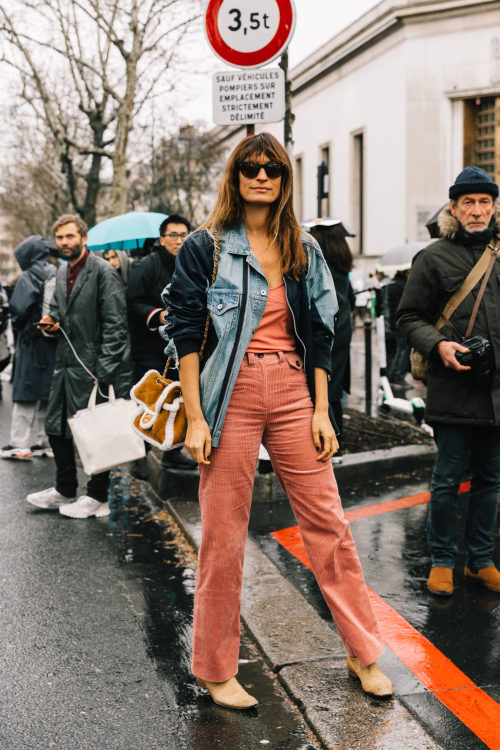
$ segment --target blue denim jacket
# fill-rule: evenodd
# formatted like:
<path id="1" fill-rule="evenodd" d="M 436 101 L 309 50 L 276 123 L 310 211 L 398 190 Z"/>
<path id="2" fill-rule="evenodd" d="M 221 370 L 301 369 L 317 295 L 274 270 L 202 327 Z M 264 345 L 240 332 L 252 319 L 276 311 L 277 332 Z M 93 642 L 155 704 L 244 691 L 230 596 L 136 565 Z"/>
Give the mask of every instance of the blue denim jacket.
<path id="1" fill-rule="evenodd" d="M 269 290 L 267 279 L 250 248 L 243 223 L 219 235 L 220 247 L 216 280 L 211 284 L 214 253 L 214 236 L 206 230 L 193 232 L 183 244 L 176 258 L 176 268 L 170 284 L 163 292 L 163 300 L 168 313 L 166 325 L 159 330 L 168 343 L 165 353 L 176 361 L 187 354 L 200 350 L 208 308 L 211 319 L 208 339 L 201 362 L 200 383 L 201 408 L 212 434 L 212 445 L 217 446 L 230 396 L 245 353 L 263 315 Z M 338 306 L 332 277 L 319 247 L 312 237 L 304 234 L 303 244 L 308 256 L 308 266 L 300 281 L 284 276 L 286 295 L 293 319 L 297 350 L 302 355 L 309 389 L 314 403 L 314 367 L 320 367 L 330 373 L 335 314 Z"/>

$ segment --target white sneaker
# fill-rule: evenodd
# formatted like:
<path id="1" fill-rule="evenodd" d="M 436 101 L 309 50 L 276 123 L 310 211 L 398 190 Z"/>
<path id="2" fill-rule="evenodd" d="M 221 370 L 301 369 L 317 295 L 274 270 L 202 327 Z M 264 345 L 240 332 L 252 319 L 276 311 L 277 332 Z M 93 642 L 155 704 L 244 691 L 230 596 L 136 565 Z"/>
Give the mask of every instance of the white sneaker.
<path id="1" fill-rule="evenodd" d="M 82 495 L 74 503 L 64 504 L 59 506 L 59 512 L 63 515 L 68 517 L 82 519 L 96 516 L 99 511 L 103 512 L 103 506 L 106 505 L 87 495 Z"/>
<path id="2" fill-rule="evenodd" d="M 8 445 L 1 449 L 0 454 L 1 458 L 8 459 L 27 460 L 31 460 L 32 452 L 27 448 L 18 448 Z"/>
<path id="3" fill-rule="evenodd" d="M 110 509 L 108 504 L 107 502 L 105 503 L 101 503 L 101 507 L 95 512 L 95 517 L 98 518 L 105 517 L 110 515 Z"/>
<path id="4" fill-rule="evenodd" d="M 38 445 L 38 444 L 30 447 L 31 455 L 34 457 L 38 457 L 55 458 L 52 449 L 47 446 Z"/>
<path id="5" fill-rule="evenodd" d="M 46 509 L 56 509 L 65 504 L 74 504 L 75 498 L 66 497 L 60 493 L 53 487 L 52 487 L 45 490 L 28 494 L 26 497 L 27 502 L 39 508 Z"/>

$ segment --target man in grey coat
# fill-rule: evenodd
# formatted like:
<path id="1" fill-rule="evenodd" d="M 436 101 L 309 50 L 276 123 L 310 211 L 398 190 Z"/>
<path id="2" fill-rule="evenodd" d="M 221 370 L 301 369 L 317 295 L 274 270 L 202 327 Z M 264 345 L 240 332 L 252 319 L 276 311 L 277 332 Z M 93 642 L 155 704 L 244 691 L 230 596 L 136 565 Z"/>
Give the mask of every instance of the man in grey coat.
<path id="1" fill-rule="evenodd" d="M 485 171 L 477 167 L 466 167 L 449 190 L 450 205 L 439 216 L 440 238 L 416 255 L 397 314 L 399 332 L 416 349 L 429 360 L 426 418 L 433 427 L 438 451 L 431 482 L 431 496 L 427 524 L 427 539 L 433 565 L 426 585 L 433 594 L 447 597 L 453 593 L 453 569 L 457 550 L 456 529 L 459 506 L 459 485 L 470 467 L 470 484 L 465 533 L 466 559 L 465 578 L 500 594 L 500 573 L 495 566 L 493 558 L 500 476 L 500 262 L 498 241 L 500 237 L 500 212 L 494 204 L 500 190 Z M 483 255 L 491 270 L 479 306 L 472 330 L 467 336 L 485 338 L 470 365 L 458 360 L 475 349 L 472 340 L 464 341 L 481 285 L 481 279 L 446 320 L 442 320 L 443 309 Z"/>
<path id="2" fill-rule="evenodd" d="M 102 392 L 107 393 L 107 386 L 113 384 L 117 396 L 127 396 L 131 385 L 130 345 L 127 324 L 125 296 L 122 281 L 111 265 L 86 249 L 87 229 L 84 221 L 77 215 L 62 215 L 55 223 L 53 228 L 60 255 L 69 262 L 58 269 L 54 295 L 49 314 L 41 318 L 42 328 L 58 336 L 55 370 L 50 393 L 45 426 L 54 455 L 56 466 L 56 487 L 29 494 L 26 499 L 30 503 L 42 509 L 58 509 L 61 514 L 74 518 L 100 517 L 108 514 L 107 495 L 109 483 L 109 471 L 90 476 L 85 494 L 75 500 L 78 483 L 74 447 L 67 421 L 78 410 L 86 408 L 94 382 L 88 371 L 96 375 Z M 81 362 L 76 357 L 59 328 L 66 333 Z M 110 424 L 110 441 L 114 438 Z"/>

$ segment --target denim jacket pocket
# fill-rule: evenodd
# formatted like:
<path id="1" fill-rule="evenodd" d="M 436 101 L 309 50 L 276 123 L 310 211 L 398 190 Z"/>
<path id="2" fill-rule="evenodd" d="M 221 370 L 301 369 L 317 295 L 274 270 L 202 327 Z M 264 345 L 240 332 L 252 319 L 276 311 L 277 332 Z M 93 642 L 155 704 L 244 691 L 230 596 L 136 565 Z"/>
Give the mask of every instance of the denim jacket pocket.
<path id="1" fill-rule="evenodd" d="M 237 324 L 239 307 L 239 294 L 233 290 L 214 289 L 207 292 L 207 307 L 211 317 L 212 324 L 218 339 L 219 359 L 221 355 L 221 347 L 226 345 L 230 333 Z M 219 361 L 217 366 L 221 366 Z"/>
<path id="2" fill-rule="evenodd" d="M 211 314 L 212 315 L 221 316 L 230 310 L 238 306 L 239 300 L 239 294 L 231 290 L 226 290 L 214 289 L 207 292 L 207 307 Z"/>

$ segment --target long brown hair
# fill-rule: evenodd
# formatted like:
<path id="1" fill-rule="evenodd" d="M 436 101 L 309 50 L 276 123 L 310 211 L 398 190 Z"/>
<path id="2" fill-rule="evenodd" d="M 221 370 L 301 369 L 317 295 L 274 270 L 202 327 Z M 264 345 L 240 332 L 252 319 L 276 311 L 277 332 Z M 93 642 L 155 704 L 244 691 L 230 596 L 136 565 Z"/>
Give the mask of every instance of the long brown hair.
<path id="1" fill-rule="evenodd" d="M 232 228 L 242 220 L 244 215 L 244 202 L 239 191 L 239 163 L 264 156 L 270 161 L 277 162 L 283 165 L 280 196 L 270 207 L 268 233 L 280 243 L 282 271 L 297 279 L 307 266 L 307 256 L 302 244 L 303 233 L 296 219 L 293 208 L 293 176 L 291 162 L 285 149 L 273 135 L 265 132 L 245 137 L 235 148 L 227 161 L 221 181 L 215 206 L 200 228 L 209 230 Z"/>
<path id="2" fill-rule="evenodd" d="M 334 267 L 338 271 L 345 274 L 349 273 L 353 267 L 353 256 L 340 225 L 323 226 L 319 225 L 311 227 L 310 233 L 317 241 L 321 248 L 327 264 Z"/>

